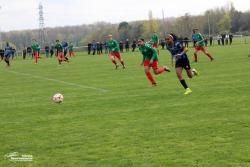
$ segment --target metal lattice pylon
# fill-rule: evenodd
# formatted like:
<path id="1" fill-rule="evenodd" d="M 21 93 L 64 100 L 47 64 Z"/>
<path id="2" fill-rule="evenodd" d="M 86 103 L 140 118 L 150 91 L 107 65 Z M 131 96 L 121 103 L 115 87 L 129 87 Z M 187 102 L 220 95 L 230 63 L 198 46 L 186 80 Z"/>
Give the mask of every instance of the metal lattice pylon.
<path id="1" fill-rule="evenodd" d="M 39 4 L 39 9 L 38 7 L 39 11 L 39 40 L 38 40 L 41 46 L 44 47 L 47 43 L 47 32 L 45 28 L 44 19 L 44 15 L 43 17 L 44 13 L 43 10 L 43 6 L 41 2 Z"/>

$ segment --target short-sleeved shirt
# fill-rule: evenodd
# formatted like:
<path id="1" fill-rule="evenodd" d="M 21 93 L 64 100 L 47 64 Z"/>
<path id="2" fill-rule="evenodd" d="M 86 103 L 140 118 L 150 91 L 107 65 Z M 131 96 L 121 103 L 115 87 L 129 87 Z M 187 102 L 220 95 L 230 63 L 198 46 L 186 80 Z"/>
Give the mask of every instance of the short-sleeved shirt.
<path id="1" fill-rule="evenodd" d="M 152 36 L 153 44 L 159 44 L 159 37 L 157 35 L 154 35 Z"/>
<path id="2" fill-rule="evenodd" d="M 147 43 L 143 44 L 145 45 L 139 46 L 139 49 L 143 56 L 143 61 L 146 60 L 158 60 L 158 54 L 156 49 L 152 47 L 153 46 Z"/>
<path id="3" fill-rule="evenodd" d="M 175 43 L 171 46 L 167 45 L 167 49 L 175 59 L 176 61 L 182 59 L 188 59 L 187 55 L 186 53 L 181 55 L 177 55 L 183 52 L 183 47 L 180 42 L 173 42 Z"/>
<path id="4" fill-rule="evenodd" d="M 119 46 L 117 41 L 112 39 L 113 40 L 109 40 L 108 43 L 109 51 L 115 53 L 119 53 Z"/>
<path id="5" fill-rule="evenodd" d="M 63 44 L 58 43 L 55 45 L 55 49 L 59 52 L 63 52 L 64 50 L 63 46 L 61 45 Z"/>
<path id="6" fill-rule="evenodd" d="M 35 52 L 39 52 L 40 48 L 37 42 L 33 42 L 31 46 L 31 47 L 34 53 Z"/>
<path id="7" fill-rule="evenodd" d="M 204 41 L 202 41 L 204 39 L 203 36 L 199 33 L 198 34 L 195 34 L 195 36 L 194 36 L 194 40 L 196 42 L 197 46 L 201 46 L 201 47 L 204 47 L 205 45 Z M 202 42 L 199 42 L 199 41 L 202 41 Z M 198 42 L 198 43 L 197 43 Z"/>

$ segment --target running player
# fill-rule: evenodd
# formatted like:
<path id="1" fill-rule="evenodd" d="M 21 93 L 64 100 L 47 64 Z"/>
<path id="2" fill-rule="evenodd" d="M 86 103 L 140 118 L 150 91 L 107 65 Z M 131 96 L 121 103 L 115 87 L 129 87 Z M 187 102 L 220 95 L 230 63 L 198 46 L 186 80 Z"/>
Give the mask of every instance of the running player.
<path id="1" fill-rule="evenodd" d="M 203 38 L 202 34 L 198 32 L 198 29 L 193 29 L 194 39 L 195 45 L 194 60 L 196 62 L 198 62 L 198 57 L 197 53 L 200 51 L 201 51 L 206 55 L 208 56 L 211 61 L 215 60 L 214 59 L 211 55 L 210 52 L 209 54 L 205 48 L 205 42 L 204 44 L 205 39 Z"/>
<path id="2" fill-rule="evenodd" d="M 7 41 L 6 46 L 4 50 L 4 57 L 3 58 L 6 63 L 6 67 L 10 67 L 10 61 L 9 60 L 12 53 L 12 51 L 11 47 L 10 47 L 8 42 Z"/>
<path id="3" fill-rule="evenodd" d="M 56 43 L 55 48 L 57 51 L 58 60 L 58 64 L 61 65 L 61 62 L 64 61 L 68 63 L 69 63 L 69 61 L 65 59 L 64 53 L 64 49 L 62 45 L 59 40 L 56 40 Z"/>
<path id="4" fill-rule="evenodd" d="M 145 73 L 147 77 L 150 81 L 152 85 L 152 86 L 156 86 L 157 83 L 156 82 L 150 72 L 150 68 L 152 67 L 155 74 L 157 75 L 162 73 L 166 71 L 169 72 L 170 72 L 169 68 L 166 66 L 164 66 L 160 68 L 158 68 L 158 57 L 156 49 L 151 46 L 151 45 L 147 43 L 146 44 L 144 39 L 139 39 L 138 41 L 139 49 L 143 56 L 143 63 L 142 61 L 141 65 L 144 65 Z"/>
<path id="5" fill-rule="evenodd" d="M 73 57 L 75 55 L 74 52 L 73 48 L 74 48 L 73 44 L 71 42 L 69 45 L 69 53 L 70 57 Z"/>
<path id="6" fill-rule="evenodd" d="M 152 46 L 157 49 L 158 54 L 159 56 L 159 48 L 158 50 L 159 42 L 159 38 L 156 31 L 155 31 L 153 36 L 152 37 L 152 42 L 153 42 Z"/>
<path id="7" fill-rule="evenodd" d="M 117 57 L 122 65 L 123 67 L 123 69 L 125 69 L 125 65 L 123 59 L 122 60 L 121 55 L 119 50 L 119 46 L 117 41 L 113 39 L 112 35 L 110 35 L 112 34 L 108 35 L 108 39 L 109 39 L 108 43 L 110 54 L 110 58 L 112 62 L 113 62 L 116 67 L 115 66 L 116 70 L 118 67 L 117 63 L 115 59 L 115 57 Z"/>
<path id="8" fill-rule="evenodd" d="M 184 94 L 187 95 L 192 93 L 192 91 L 187 85 L 185 79 L 183 79 L 182 74 L 183 67 L 185 69 L 188 77 L 191 78 L 194 76 L 200 74 L 194 69 L 191 70 L 188 57 L 186 53 L 187 53 L 188 49 L 180 44 L 181 43 L 177 41 L 177 37 L 173 34 L 170 34 L 166 36 L 165 41 L 166 39 L 167 48 L 171 54 L 172 56 L 172 67 L 173 65 L 173 59 L 175 59 L 175 67 L 177 76 L 181 84 L 184 88 L 186 90 Z"/>
<path id="9" fill-rule="evenodd" d="M 35 38 L 33 38 L 32 41 L 32 45 L 31 46 L 35 60 L 36 65 L 38 62 L 39 57 L 39 53 L 40 47 Z"/>

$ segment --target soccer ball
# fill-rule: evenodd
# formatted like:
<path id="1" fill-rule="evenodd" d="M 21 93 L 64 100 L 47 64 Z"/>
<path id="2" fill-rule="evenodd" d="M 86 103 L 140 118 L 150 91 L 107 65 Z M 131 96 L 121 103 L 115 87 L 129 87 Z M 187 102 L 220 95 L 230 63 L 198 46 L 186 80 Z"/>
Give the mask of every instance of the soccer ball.
<path id="1" fill-rule="evenodd" d="M 63 102 L 63 100 L 64 98 L 62 94 L 58 93 L 56 93 L 52 98 L 52 99 L 55 103 L 59 103 Z"/>

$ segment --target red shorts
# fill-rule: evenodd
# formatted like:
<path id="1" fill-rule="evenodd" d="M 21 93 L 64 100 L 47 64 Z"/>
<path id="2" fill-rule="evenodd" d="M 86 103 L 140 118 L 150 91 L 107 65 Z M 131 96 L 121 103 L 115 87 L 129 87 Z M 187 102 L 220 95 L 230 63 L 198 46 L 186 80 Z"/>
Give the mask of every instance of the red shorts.
<path id="1" fill-rule="evenodd" d="M 158 60 L 154 60 L 153 63 L 150 64 L 150 60 L 144 60 L 144 67 L 151 67 L 154 69 L 152 70 L 157 70 L 158 68 Z"/>
<path id="2" fill-rule="evenodd" d="M 121 59 L 121 54 L 119 53 L 111 53 L 110 56 L 111 59 L 114 59 L 116 57 L 119 59 Z"/>
<path id="3" fill-rule="evenodd" d="M 195 46 L 195 50 L 205 52 L 205 48 L 201 46 Z"/>
<path id="4" fill-rule="evenodd" d="M 158 44 L 153 44 L 152 47 L 157 48 L 158 48 Z"/>
<path id="5" fill-rule="evenodd" d="M 64 57 L 64 52 L 58 52 L 58 59 L 63 59 Z"/>
<path id="6" fill-rule="evenodd" d="M 35 58 L 38 58 L 39 56 L 38 52 L 35 52 L 33 53 Z"/>

